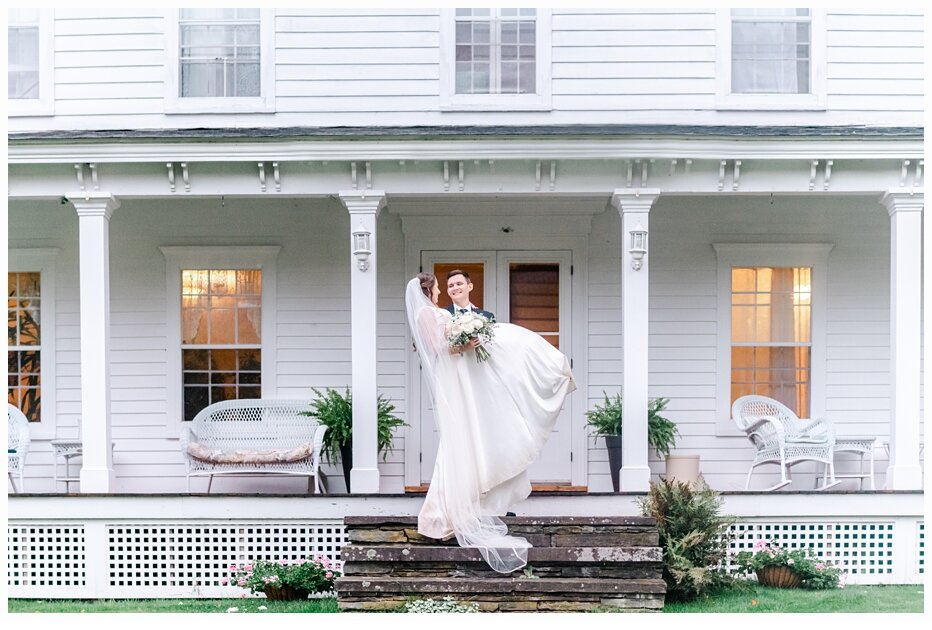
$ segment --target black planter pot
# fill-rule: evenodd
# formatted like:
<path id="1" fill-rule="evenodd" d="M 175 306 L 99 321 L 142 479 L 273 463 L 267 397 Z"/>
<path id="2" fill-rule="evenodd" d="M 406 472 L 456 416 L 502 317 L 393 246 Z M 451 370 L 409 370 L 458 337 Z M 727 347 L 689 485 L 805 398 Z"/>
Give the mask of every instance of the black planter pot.
<path id="1" fill-rule="evenodd" d="M 619 434 L 614 436 L 604 436 L 606 446 L 608 453 L 611 478 L 614 492 L 619 492 L 619 476 L 622 463 L 622 438 Z"/>
<path id="2" fill-rule="evenodd" d="M 340 446 L 340 451 L 344 477 L 347 491 L 347 493 L 351 492 L 350 480 L 352 467 L 352 443 L 351 441 L 346 444 Z"/>

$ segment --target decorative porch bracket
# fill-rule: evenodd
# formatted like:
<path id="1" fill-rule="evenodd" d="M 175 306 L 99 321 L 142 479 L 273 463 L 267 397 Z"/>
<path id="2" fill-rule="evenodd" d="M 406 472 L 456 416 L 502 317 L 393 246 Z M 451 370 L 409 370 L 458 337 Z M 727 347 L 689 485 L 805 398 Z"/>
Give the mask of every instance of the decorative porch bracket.
<path id="1" fill-rule="evenodd" d="M 116 488 L 111 449 L 110 358 L 109 224 L 113 212 L 121 203 L 109 193 L 84 191 L 65 194 L 66 198 L 73 204 L 79 217 L 79 280 L 80 302 L 81 396 L 82 467 L 80 474 L 80 492 L 85 493 L 111 493 Z"/>
<path id="2" fill-rule="evenodd" d="M 922 474 L 919 461 L 920 425 L 920 351 L 922 276 L 922 221 L 924 193 L 895 190 L 883 194 L 880 200 L 890 214 L 891 248 L 890 306 L 891 394 L 890 457 L 885 488 L 891 490 L 917 490 L 922 488 Z"/>
<path id="3" fill-rule="evenodd" d="M 377 216 L 386 203 L 385 191 L 364 190 L 352 190 L 339 192 L 340 199 L 350 214 L 349 257 L 351 276 L 352 391 L 353 405 L 353 464 L 350 481 L 353 494 L 379 492 L 378 448 L 377 439 L 377 371 L 376 355 L 377 339 Z M 368 231 L 369 241 L 367 264 L 358 264 L 353 232 Z"/>
<path id="4" fill-rule="evenodd" d="M 624 415 L 622 437 L 622 465 L 619 481 L 620 490 L 628 492 L 645 492 L 649 491 L 650 471 L 648 464 L 647 421 L 648 395 L 648 339 L 649 251 L 645 253 L 637 269 L 632 264 L 633 257 L 629 251 L 631 240 L 630 232 L 634 230 L 649 230 L 649 211 L 660 194 L 660 189 L 626 189 L 615 189 L 611 202 L 620 214 L 622 222 L 621 246 L 622 272 L 622 312 L 623 366 L 622 391 L 624 402 Z"/>

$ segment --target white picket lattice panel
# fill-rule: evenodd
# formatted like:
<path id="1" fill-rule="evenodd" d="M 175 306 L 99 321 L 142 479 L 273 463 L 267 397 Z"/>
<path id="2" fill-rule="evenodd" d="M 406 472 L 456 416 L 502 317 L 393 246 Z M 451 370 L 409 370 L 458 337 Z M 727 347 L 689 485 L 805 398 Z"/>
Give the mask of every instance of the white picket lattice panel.
<path id="1" fill-rule="evenodd" d="M 8 525 L 8 586 L 48 587 L 81 587 L 85 585 L 86 573 L 85 542 L 84 526 L 79 524 L 30 524 L 28 525 Z"/>
<path id="2" fill-rule="evenodd" d="M 792 549 L 811 547 L 820 558 L 845 567 L 850 576 L 887 575 L 894 573 L 893 539 L 894 535 L 894 524 L 890 522 L 746 522 L 736 524 L 731 529 L 738 537 L 730 544 L 730 552 L 752 551 L 754 543 L 759 540 L 767 540 Z"/>
<path id="3" fill-rule="evenodd" d="M 918 554 L 917 569 L 919 574 L 924 574 L 924 521 L 919 521 L 917 525 L 918 527 Z"/>
<path id="4" fill-rule="evenodd" d="M 341 522 L 321 522 L 239 523 L 226 521 L 222 523 L 141 523 L 108 525 L 108 582 L 111 587 L 189 587 L 220 586 L 220 578 L 229 577 L 229 565 L 259 559 L 272 560 L 287 559 L 291 561 L 320 554 L 328 556 L 333 560 L 340 560 L 340 550 L 347 538 Z"/>

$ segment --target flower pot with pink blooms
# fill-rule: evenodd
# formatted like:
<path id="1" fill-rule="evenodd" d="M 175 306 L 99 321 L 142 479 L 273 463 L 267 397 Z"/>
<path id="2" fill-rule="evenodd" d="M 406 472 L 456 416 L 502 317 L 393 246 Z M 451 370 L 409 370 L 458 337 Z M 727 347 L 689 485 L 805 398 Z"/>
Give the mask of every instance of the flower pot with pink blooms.
<path id="1" fill-rule="evenodd" d="M 270 600 L 283 600 L 306 599 L 311 593 L 333 592 L 335 580 L 340 576 L 339 563 L 326 556 L 319 555 L 314 558 L 268 560 L 262 559 L 229 566 L 230 577 L 221 579 L 220 584 L 248 588 L 254 594 L 262 593 Z"/>
<path id="2" fill-rule="evenodd" d="M 807 547 L 791 549 L 772 541 L 758 540 L 753 547 L 753 551 L 742 551 L 735 555 L 732 561 L 738 572 L 747 576 L 755 574 L 760 585 L 781 588 L 797 588 L 820 589 L 843 588 L 846 575 L 844 569 L 828 560 L 819 557 L 813 548 Z"/>

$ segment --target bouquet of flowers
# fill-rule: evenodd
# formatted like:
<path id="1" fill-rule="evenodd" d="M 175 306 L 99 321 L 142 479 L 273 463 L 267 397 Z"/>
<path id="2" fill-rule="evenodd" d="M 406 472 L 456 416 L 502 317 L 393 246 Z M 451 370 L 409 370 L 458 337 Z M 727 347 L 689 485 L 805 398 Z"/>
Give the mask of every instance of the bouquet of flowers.
<path id="1" fill-rule="evenodd" d="M 477 338 L 483 343 L 491 341 L 494 335 L 494 324 L 484 316 L 474 312 L 467 312 L 454 315 L 446 330 L 446 336 L 450 347 L 457 347 L 462 346 Z M 483 362 L 491 356 L 489 352 L 482 344 L 475 348 L 477 362 Z"/>
<path id="2" fill-rule="evenodd" d="M 789 549 L 773 542 L 759 540 L 755 543 L 753 552 L 743 551 L 735 555 L 733 562 L 739 572 L 746 575 L 771 567 L 787 567 L 797 574 L 804 588 L 819 589 L 844 588 L 846 573 L 843 568 L 827 560 L 820 559 L 810 547 L 798 549 Z"/>

